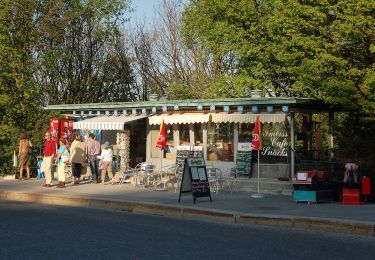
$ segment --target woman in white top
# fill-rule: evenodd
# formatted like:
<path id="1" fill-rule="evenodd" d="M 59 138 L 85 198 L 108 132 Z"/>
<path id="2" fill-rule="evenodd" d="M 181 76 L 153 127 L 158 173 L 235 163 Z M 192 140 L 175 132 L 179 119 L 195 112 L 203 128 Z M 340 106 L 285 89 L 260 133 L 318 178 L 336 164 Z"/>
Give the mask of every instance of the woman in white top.
<path id="1" fill-rule="evenodd" d="M 349 186 L 357 185 L 358 183 L 358 172 L 359 166 L 351 161 L 345 164 L 345 169 L 344 178 L 343 182 Z"/>
<path id="2" fill-rule="evenodd" d="M 112 159 L 113 153 L 110 147 L 110 145 L 108 141 L 106 141 L 103 146 L 103 148 L 100 156 L 96 157 L 101 160 L 101 172 L 102 170 L 101 176 L 102 184 L 106 183 L 105 182 L 106 174 L 108 170 L 108 176 L 112 183 L 113 184 L 114 184 L 113 180 L 112 167 Z"/>

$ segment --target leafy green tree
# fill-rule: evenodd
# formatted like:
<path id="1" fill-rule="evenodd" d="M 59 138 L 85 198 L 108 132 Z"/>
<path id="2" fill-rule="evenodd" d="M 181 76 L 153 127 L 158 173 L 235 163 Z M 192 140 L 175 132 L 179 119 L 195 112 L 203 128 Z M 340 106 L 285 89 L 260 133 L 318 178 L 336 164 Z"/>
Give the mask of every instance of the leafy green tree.
<path id="1" fill-rule="evenodd" d="M 250 89 L 260 88 L 264 91 L 270 88 L 279 95 L 321 98 L 333 106 L 343 108 L 351 113 L 338 115 L 336 122 L 336 134 L 338 147 L 345 150 L 348 155 L 360 157 L 366 161 L 375 160 L 373 153 L 367 153 L 373 150 L 373 138 L 370 130 L 374 128 L 375 58 L 375 2 L 364 0 L 242 0 L 235 1 L 227 0 L 216 1 L 207 0 L 191 0 L 183 13 L 184 35 L 188 43 L 201 45 L 210 50 L 212 57 L 218 64 L 218 77 L 204 93 L 212 97 L 238 96 L 247 95 Z"/>
<path id="2" fill-rule="evenodd" d="M 19 133 L 23 131 L 28 131 L 35 146 L 43 140 L 42 134 L 44 130 L 48 129 L 48 119 L 51 115 L 44 112 L 42 108 L 47 104 L 135 100 L 138 94 L 133 90 L 133 76 L 124 42 L 124 38 L 120 32 L 124 14 L 128 9 L 129 1 L 115 0 L 0 0 L 0 152 L 0 156 L 9 156 L 18 146 Z"/>
<path id="3" fill-rule="evenodd" d="M 294 96 L 323 98 L 332 105 L 338 105 L 368 113 L 373 114 L 374 92 L 374 13 L 375 5 L 374 1 L 340 0 L 335 1 L 295 0 L 264 0 L 254 1 L 246 0 L 234 1 L 226 0 L 220 1 L 198 0 L 191 0 L 184 14 L 185 36 L 193 42 L 198 42 L 211 50 L 213 58 L 220 62 L 220 75 L 224 77 L 248 77 L 249 81 L 258 84 L 247 87 L 252 88 L 259 87 L 263 88 L 271 86 L 277 93 Z M 223 65 L 228 65 L 228 57 L 236 68 L 229 70 Z"/>
<path id="4" fill-rule="evenodd" d="M 15 1 L 7 0 L 1 0 L 0 3 L 0 122 L 0 150 L 2 156 L 9 156 L 13 149 L 17 149 L 20 132 L 28 130 L 35 138 L 37 138 L 33 132 L 40 131 L 34 128 L 36 121 L 40 120 L 41 116 L 41 107 L 38 100 L 40 92 L 33 79 L 33 71 L 32 48 L 35 38 L 33 32 L 33 21 L 34 1 L 30 0 Z"/>
<path id="5" fill-rule="evenodd" d="M 89 0 L 85 1 L 79 0 L 68 1 L 64 0 L 53 0 L 51 1 L 39 1 L 36 14 L 36 24 L 38 39 L 34 56 L 37 66 L 35 74 L 37 82 L 42 88 L 45 94 L 43 104 L 74 103 L 116 101 L 126 101 L 135 99 L 132 90 L 133 77 L 127 53 L 122 44 L 123 39 L 120 30 L 121 23 L 125 22 L 124 15 L 128 8 L 128 1 L 118 0 Z"/>

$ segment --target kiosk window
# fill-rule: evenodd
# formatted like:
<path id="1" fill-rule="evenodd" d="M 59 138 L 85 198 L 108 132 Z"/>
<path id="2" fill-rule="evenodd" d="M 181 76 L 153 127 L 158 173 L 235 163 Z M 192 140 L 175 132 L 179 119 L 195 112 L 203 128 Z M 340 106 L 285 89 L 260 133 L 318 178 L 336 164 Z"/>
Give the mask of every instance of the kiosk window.
<path id="1" fill-rule="evenodd" d="M 233 123 L 219 123 L 221 124 L 210 123 L 208 126 L 207 154 L 208 160 L 211 161 L 221 160 L 222 161 L 233 161 L 234 157 L 233 146 L 234 127 Z"/>
<path id="2" fill-rule="evenodd" d="M 252 133 L 254 126 L 254 124 L 250 123 L 239 123 L 239 128 L 238 126 L 239 132 L 238 140 L 239 142 L 248 143 L 252 141 Z"/>
<path id="3" fill-rule="evenodd" d="M 195 146 L 203 146 L 203 131 L 202 126 L 201 124 L 197 125 L 199 124 L 195 125 L 194 126 L 194 134 L 195 142 Z"/>
<path id="4" fill-rule="evenodd" d="M 183 145 L 190 146 L 190 137 L 189 124 L 182 124 L 180 125 L 179 126 L 179 145 Z"/>

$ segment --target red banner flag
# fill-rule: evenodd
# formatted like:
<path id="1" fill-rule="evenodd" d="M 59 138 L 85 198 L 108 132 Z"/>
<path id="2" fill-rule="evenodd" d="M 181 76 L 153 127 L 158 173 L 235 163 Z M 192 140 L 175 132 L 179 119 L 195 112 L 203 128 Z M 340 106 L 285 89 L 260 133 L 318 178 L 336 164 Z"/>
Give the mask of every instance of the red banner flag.
<path id="1" fill-rule="evenodd" d="M 158 138 L 157 137 L 156 147 L 162 150 L 166 149 L 167 144 L 166 143 L 166 139 L 165 126 L 164 121 L 163 119 L 160 127 L 160 130 Z"/>
<path id="2" fill-rule="evenodd" d="M 261 137 L 260 139 L 261 132 L 261 128 L 259 118 L 259 116 L 257 116 L 254 130 L 252 138 L 252 146 L 253 150 L 260 150 L 261 146 Z"/>

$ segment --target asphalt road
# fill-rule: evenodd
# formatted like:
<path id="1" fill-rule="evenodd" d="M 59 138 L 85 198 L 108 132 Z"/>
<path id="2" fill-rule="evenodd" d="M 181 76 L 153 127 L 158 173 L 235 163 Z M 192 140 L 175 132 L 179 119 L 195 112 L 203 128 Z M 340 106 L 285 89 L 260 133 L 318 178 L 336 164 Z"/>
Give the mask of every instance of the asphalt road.
<path id="1" fill-rule="evenodd" d="M 188 219 L 177 219 L 166 217 L 143 215 L 117 211 L 82 208 L 51 206 L 29 203 L 0 201 L 0 259 L 315 259 L 375 259 L 375 238 L 301 231 L 289 229 L 279 229 L 266 227 L 233 225 Z"/>

